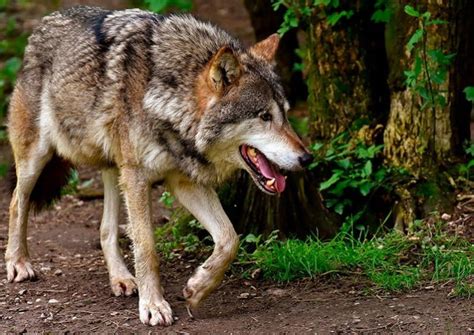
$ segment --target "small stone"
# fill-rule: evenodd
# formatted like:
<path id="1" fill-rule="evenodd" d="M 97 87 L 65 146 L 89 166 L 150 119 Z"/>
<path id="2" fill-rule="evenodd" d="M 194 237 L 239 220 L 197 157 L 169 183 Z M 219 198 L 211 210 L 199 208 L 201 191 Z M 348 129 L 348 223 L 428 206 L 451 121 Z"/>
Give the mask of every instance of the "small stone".
<path id="1" fill-rule="evenodd" d="M 242 293 L 239 295 L 239 299 L 248 299 L 250 295 L 249 293 Z"/>
<path id="2" fill-rule="evenodd" d="M 446 221 L 450 220 L 451 219 L 451 215 L 446 213 L 444 213 L 441 215 L 441 219 L 445 220 Z"/>
<path id="3" fill-rule="evenodd" d="M 51 299 L 47 302 L 50 304 L 55 304 L 59 303 L 59 301 L 55 299 Z"/>
<path id="4" fill-rule="evenodd" d="M 268 289 L 266 292 L 271 295 L 278 297 L 283 297 L 287 295 L 288 295 L 287 291 L 283 289 L 277 288 L 273 289 Z"/>
<path id="5" fill-rule="evenodd" d="M 110 313 L 111 316 L 115 316 L 119 314 L 117 311 L 114 311 Z"/>
<path id="6" fill-rule="evenodd" d="M 26 289 L 23 289 L 18 292 L 18 293 L 21 297 L 23 295 L 28 291 Z"/>
<path id="7" fill-rule="evenodd" d="M 36 303 L 37 301 L 37 303 L 42 301 L 41 298 L 37 298 L 35 301 Z"/>
<path id="8" fill-rule="evenodd" d="M 58 269 L 54 271 L 54 275 L 59 276 L 61 276 L 63 273 L 61 269 Z"/>
<path id="9" fill-rule="evenodd" d="M 354 321 L 353 322 L 354 324 L 362 322 L 361 321 L 361 319 L 357 318 L 356 318 L 352 320 Z"/>

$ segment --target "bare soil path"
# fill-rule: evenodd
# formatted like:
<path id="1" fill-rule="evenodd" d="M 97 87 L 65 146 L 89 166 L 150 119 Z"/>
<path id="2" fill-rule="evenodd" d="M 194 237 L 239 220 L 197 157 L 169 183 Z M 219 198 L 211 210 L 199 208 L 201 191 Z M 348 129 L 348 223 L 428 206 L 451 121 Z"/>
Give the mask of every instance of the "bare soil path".
<path id="1" fill-rule="evenodd" d="M 31 218 L 29 244 L 33 262 L 40 275 L 38 281 L 16 284 L 7 283 L 3 255 L 0 261 L 0 333 L 140 333 L 196 334 L 253 333 L 359 333 L 401 332 L 418 333 L 434 332 L 467 333 L 474 331 L 474 308 L 472 300 L 448 297 L 450 285 L 395 295 L 364 295 L 364 283 L 357 283 L 353 278 L 309 280 L 285 286 L 281 286 L 257 280 L 247 281 L 234 276 L 227 277 L 217 292 L 209 297 L 192 319 L 187 314 L 181 293 L 183 286 L 197 264 L 194 259 L 184 259 L 162 265 L 162 278 L 167 298 L 174 310 L 177 320 L 173 326 L 167 328 L 143 326 L 139 321 L 137 311 L 138 297 L 122 298 L 112 297 L 108 282 L 108 278 L 99 243 L 98 227 L 102 208 L 102 200 L 82 201 L 67 195 L 52 209 Z M 0 254 L 4 253 L 6 241 L 9 199 L 5 180 L 0 180 Z M 130 262 L 130 250 L 125 243 L 126 257 Z M 161 220 L 157 214 L 156 224 Z M 156 205 L 155 214 L 160 210 Z"/>

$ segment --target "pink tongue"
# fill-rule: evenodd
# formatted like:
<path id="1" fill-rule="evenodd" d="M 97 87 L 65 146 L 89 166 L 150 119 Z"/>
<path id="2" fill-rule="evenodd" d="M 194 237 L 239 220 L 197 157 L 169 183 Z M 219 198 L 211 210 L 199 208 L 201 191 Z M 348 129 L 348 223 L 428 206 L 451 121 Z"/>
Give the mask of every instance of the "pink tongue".
<path id="1" fill-rule="evenodd" d="M 284 176 L 276 171 L 276 170 L 271 163 L 267 160 L 265 156 L 259 152 L 257 152 L 257 156 L 259 164 L 260 172 L 261 170 L 262 175 L 269 179 L 275 178 L 275 182 L 274 186 L 277 192 L 280 193 L 284 191 L 286 185 L 286 181 Z"/>

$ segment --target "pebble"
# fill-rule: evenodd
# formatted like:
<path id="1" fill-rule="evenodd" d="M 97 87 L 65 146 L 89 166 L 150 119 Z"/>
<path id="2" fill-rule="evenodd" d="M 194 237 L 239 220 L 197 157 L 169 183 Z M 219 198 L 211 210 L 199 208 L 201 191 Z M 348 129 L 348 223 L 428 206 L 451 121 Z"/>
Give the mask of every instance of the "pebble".
<path id="1" fill-rule="evenodd" d="M 238 298 L 241 299 L 248 299 L 250 295 L 249 293 L 241 293 Z"/>
<path id="2" fill-rule="evenodd" d="M 59 301 L 55 299 L 50 299 L 48 302 L 48 303 L 53 304 L 59 303 Z"/>
<path id="3" fill-rule="evenodd" d="M 18 293 L 20 296 L 25 294 L 27 291 L 26 289 L 23 289 L 18 292 Z"/>
<path id="4" fill-rule="evenodd" d="M 114 311 L 110 313 L 111 316 L 115 316 L 119 314 L 118 312 Z"/>
<path id="5" fill-rule="evenodd" d="M 63 273 L 61 269 L 58 269 L 54 271 L 54 275 L 59 276 L 61 276 Z"/>
<path id="6" fill-rule="evenodd" d="M 273 288 L 275 289 L 270 289 L 266 290 L 267 293 L 274 296 L 278 297 L 282 297 L 288 295 L 288 292 L 286 290 L 278 288 Z"/>

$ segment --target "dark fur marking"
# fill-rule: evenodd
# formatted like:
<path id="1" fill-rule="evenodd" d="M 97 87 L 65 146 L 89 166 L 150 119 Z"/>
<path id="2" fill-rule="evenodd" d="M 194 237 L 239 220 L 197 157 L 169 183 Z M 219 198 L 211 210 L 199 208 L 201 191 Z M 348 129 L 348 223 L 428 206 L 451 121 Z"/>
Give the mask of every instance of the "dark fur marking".
<path id="1" fill-rule="evenodd" d="M 160 80 L 166 85 L 174 89 L 175 89 L 179 86 L 178 85 L 176 77 L 170 74 L 166 74 L 162 76 L 160 76 Z"/>
<path id="2" fill-rule="evenodd" d="M 157 138 L 158 142 L 163 144 L 168 150 L 172 150 L 172 154 L 176 157 L 178 157 L 181 159 L 190 158 L 196 161 L 202 165 L 209 165 L 210 163 L 196 148 L 195 144 L 192 140 L 181 138 L 179 131 L 175 130 L 171 122 L 164 120 L 160 120 L 160 124 L 159 128 L 154 131 L 158 133 Z M 166 137 L 167 134 L 179 143 L 179 148 L 173 148 L 168 144 L 170 143 Z"/>
<path id="3" fill-rule="evenodd" d="M 104 22 L 108 15 L 112 13 L 112 11 L 103 11 L 98 15 L 94 17 L 92 17 L 90 23 L 96 39 L 97 45 L 98 43 L 100 50 L 99 48 L 101 54 L 108 52 L 111 43 L 107 39 L 106 33 L 102 30 Z"/>
<path id="4" fill-rule="evenodd" d="M 50 161 L 46 165 L 36 183 L 30 196 L 30 207 L 33 211 L 38 212 L 50 206 L 61 197 L 61 189 L 67 184 L 72 172 L 72 164 L 68 161 L 60 157 L 56 154 L 54 154 Z M 8 179 L 10 192 L 12 195 L 15 188 L 16 188 L 17 180 L 16 170 L 14 164 L 10 169 Z"/>

